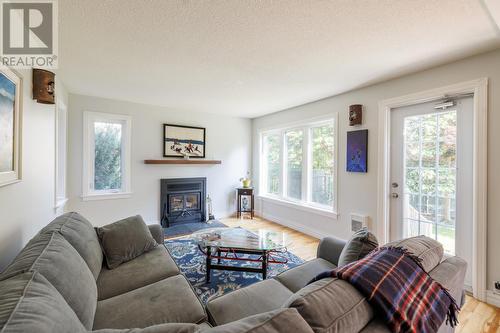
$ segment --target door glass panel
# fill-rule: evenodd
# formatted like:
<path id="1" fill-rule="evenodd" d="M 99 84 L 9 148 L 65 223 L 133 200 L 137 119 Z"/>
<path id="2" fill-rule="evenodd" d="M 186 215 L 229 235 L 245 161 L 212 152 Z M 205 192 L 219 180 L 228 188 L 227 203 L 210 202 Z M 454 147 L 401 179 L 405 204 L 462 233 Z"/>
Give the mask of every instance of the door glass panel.
<path id="1" fill-rule="evenodd" d="M 456 189 L 456 162 L 457 140 L 457 111 L 446 111 L 423 115 L 413 116 L 405 118 L 404 125 L 405 140 L 404 145 L 404 163 L 405 173 L 404 188 L 403 223 L 404 237 L 409 237 L 417 235 L 425 235 L 442 242 L 446 253 L 455 254 Z"/>

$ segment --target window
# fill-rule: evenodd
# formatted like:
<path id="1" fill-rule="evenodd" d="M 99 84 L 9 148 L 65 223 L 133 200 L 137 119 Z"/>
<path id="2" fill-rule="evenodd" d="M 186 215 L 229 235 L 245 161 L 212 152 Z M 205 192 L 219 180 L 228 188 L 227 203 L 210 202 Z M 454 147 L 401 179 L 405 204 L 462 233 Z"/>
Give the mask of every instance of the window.
<path id="1" fill-rule="evenodd" d="M 264 167 L 266 176 L 265 183 L 265 192 L 272 194 L 279 194 L 280 184 L 280 162 L 281 140 L 279 134 L 271 134 L 269 135 L 264 135 L 263 145 L 263 149 L 266 162 Z"/>
<path id="2" fill-rule="evenodd" d="M 302 200 L 302 196 L 303 160 L 303 155 L 304 135 L 303 130 L 290 130 L 285 133 L 286 151 L 286 179 L 285 177 L 287 191 L 286 192 L 286 197 L 293 199 Z"/>
<path id="3" fill-rule="evenodd" d="M 56 130 L 55 143 L 56 147 L 55 176 L 55 208 L 60 208 L 67 202 L 66 183 L 66 172 L 67 150 L 67 106 L 58 99 L 56 108 L 55 125 Z"/>
<path id="4" fill-rule="evenodd" d="M 130 142 L 131 122 L 130 117 L 121 115 L 89 112 L 85 112 L 84 117 L 84 161 L 83 196 L 84 200 L 104 199 L 126 197 L 130 196 Z"/>
<path id="5" fill-rule="evenodd" d="M 336 142 L 336 122 L 333 118 L 325 121 L 315 122 L 298 127 L 293 127 L 263 132 L 261 136 L 262 153 L 261 158 L 261 178 L 260 194 L 266 198 L 275 199 L 293 204 L 334 212 L 336 208 L 335 196 L 336 156 L 335 146 Z"/>
<path id="6" fill-rule="evenodd" d="M 333 206 L 334 198 L 333 194 L 334 192 L 334 136 L 335 133 L 333 124 L 327 124 L 311 128 L 312 150 L 312 181 L 311 202 L 328 206 Z"/>

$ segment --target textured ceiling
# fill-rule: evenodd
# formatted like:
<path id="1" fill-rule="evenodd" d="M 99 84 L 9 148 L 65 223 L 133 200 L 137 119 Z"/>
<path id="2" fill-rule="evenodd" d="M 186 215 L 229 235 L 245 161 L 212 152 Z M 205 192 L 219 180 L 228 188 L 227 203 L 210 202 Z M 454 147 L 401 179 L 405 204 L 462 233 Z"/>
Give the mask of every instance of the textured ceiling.
<path id="1" fill-rule="evenodd" d="M 60 33 L 59 54 L 59 74 L 70 92 L 169 107 L 183 111 L 191 110 L 247 117 L 255 117 L 343 92 L 359 87 L 495 48 L 500 46 L 500 30 L 495 23 L 500 17 L 494 10 L 496 0 L 289 0 L 182 0 L 59 0 Z"/>

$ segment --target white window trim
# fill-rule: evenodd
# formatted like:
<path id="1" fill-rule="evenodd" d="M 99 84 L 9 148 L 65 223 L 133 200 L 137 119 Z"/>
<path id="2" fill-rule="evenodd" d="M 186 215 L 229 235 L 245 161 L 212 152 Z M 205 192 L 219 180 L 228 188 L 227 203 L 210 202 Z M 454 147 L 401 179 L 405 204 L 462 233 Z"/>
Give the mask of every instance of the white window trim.
<path id="1" fill-rule="evenodd" d="M 259 133 L 259 177 L 258 198 L 262 200 L 305 211 L 310 212 L 337 219 L 338 215 L 337 211 L 338 205 L 338 153 L 339 148 L 338 135 L 338 112 L 329 115 L 286 124 L 279 127 L 274 127 L 262 129 Z M 327 123 L 333 120 L 334 124 L 334 168 L 333 172 L 334 178 L 334 187 L 333 194 L 334 198 L 332 207 L 310 202 L 311 190 L 312 183 L 309 180 L 309 176 L 312 171 L 312 152 L 310 148 L 310 129 Z M 302 129 L 304 134 L 304 141 L 303 146 L 307 149 L 303 149 L 303 157 L 307 164 L 305 172 L 303 174 L 302 186 L 305 191 L 302 191 L 302 200 L 287 197 L 286 192 L 286 148 L 285 135 L 286 131 L 295 130 L 299 130 Z M 273 134 L 280 134 L 280 144 L 281 148 L 280 157 L 280 184 L 278 194 L 270 194 L 265 192 L 266 187 L 265 170 L 265 159 L 263 158 L 264 136 Z"/>
<path id="2" fill-rule="evenodd" d="M 68 200 L 67 193 L 67 167 L 68 147 L 67 143 L 68 137 L 68 112 L 66 104 L 59 99 L 57 99 L 55 111 L 55 181 L 54 204 L 54 208 L 56 209 L 64 207 Z M 59 164 L 59 160 L 61 157 L 59 154 L 60 149 L 59 142 L 60 135 L 59 126 L 60 126 L 59 119 L 59 115 L 61 112 L 64 113 L 64 117 L 65 123 L 64 125 L 65 129 L 66 153 L 64 157 L 65 158 L 64 169 L 60 171 Z M 63 175 L 62 179 L 63 185 L 63 192 L 61 197 L 59 192 L 58 194 L 60 175 Z"/>
<path id="3" fill-rule="evenodd" d="M 132 118 L 127 115 L 94 112 L 88 111 L 84 111 L 83 116 L 83 158 L 82 181 L 82 201 L 129 198 L 132 194 L 131 185 L 131 124 Z M 105 192 L 99 191 L 95 191 L 91 189 L 91 183 L 93 183 L 94 158 L 93 154 L 94 150 L 93 123 L 100 120 L 103 121 L 113 121 L 125 123 L 122 129 L 122 166 L 123 170 L 122 179 L 122 186 L 121 190 Z"/>

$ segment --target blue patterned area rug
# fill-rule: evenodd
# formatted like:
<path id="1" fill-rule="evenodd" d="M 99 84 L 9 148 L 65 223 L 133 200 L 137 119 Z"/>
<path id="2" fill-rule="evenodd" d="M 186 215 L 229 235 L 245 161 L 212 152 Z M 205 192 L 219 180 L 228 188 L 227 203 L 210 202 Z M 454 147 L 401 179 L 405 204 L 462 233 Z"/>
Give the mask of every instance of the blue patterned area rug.
<path id="1" fill-rule="evenodd" d="M 262 274 L 245 272 L 240 272 L 220 270 L 212 270 L 211 275 L 211 282 L 207 285 L 205 281 L 206 277 L 205 262 L 206 258 L 200 251 L 195 240 L 186 237 L 165 241 L 165 245 L 182 272 L 187 278 L 193 287 L 201 301 L 205 304 L 210 298 L 222 295 L 260 281 L 262 280 Z M 284 271 L 297 266 L 304 262 L 304 261 L 289 251 L 279 255 L 289 261 L 285 264 L 269 264 L 268 269 L 268 279 Z M 255 262 L 239 261 L 222 260 L 222 264 L 242 266 L 243 267 L 259 267 L 260 264 Z M 257 258 L 259 256 L 252 255 L 240 255 L 248 257 Z"/>
<path id="2" fill-rule="evenodd" d="M 227 227 L 226 225 L 217 220 L 211 220 L 213 221 L 205 222 L 183 223 L 175 224 L 168 228 L 163 228 L 164 232 L 165 238 L 171 238 L 183 236 L 188 235 L 201 230 L 214 228 L 219 227 Z"/>

